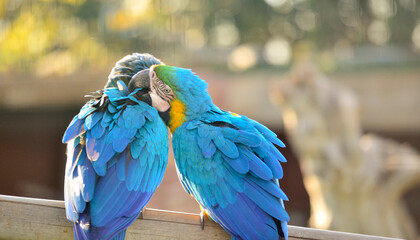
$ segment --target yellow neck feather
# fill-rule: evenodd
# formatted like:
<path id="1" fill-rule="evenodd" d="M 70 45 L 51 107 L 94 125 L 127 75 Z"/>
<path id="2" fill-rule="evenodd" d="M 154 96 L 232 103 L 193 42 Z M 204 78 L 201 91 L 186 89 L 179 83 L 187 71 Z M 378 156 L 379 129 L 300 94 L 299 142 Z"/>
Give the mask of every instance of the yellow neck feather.
<path id="1" fill-rule="evenodd" d="M 185 119 L 185 113 L 184 115 L 185 110 L 185 106 L 182 102 L 177 99 L 174 99 L 171 103 L 171 108 L 169 113 L 170 117 L 169 127 L 172 133 L 180 126 L 181 126 Z"/>

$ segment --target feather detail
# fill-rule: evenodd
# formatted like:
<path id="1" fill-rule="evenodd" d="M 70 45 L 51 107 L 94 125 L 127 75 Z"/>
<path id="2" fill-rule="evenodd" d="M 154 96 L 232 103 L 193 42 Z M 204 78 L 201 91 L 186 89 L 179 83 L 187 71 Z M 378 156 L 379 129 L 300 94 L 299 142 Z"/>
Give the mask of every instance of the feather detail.
<path id="1" fill-rule="evenodd" d="M 117 156 L 116 165 L 116 170 L 117 176 L 120 181 L 125 181 L 126 177 L 126 166 L 127 156 L 128 158 L 126 151 L 125 151 L 121 153 Z"/>
<path id="2" fill-rule="evenodd" d="M 232 159 L 226 156 L 223 156 L 223 159 L 237 172 L 241 174 L 245 174 L 249 172 L 249 161 L 242 156 L 236 159 Z"/>
<path id="3" fill-rule="evenodd" d="M 268 193 L 280 199 L 288 201 L 289 200 L 285 193 L 282 190 L 274 181 L 265 181 L 261 179 L 254 177 L 251 176 L 244 181 L 248 181 L 247 182 L 251 181 L 256 184 L 263 189 Z"/>
<path id="4" fill-rule="evenodd" d="M 76 239 L 124 239 L 126 229 L 138 216 L 163 178 L 163 173 L 166 166 L 168 150 L 168 133 L 164 122 L 160 119 L 157 111 L 147 104 L 136 99 L 134 95 L 136 91 L 129 93 L 126 87 L 132 76 L 139 71 L 159 62 L 149 54 L 133 54 L 121 60 L 113 70 L 110 76 L 106 88 L 92 95 L 93 99 L 88 101 L 70 123 L 63 137 L 63 142 L 68 143 L 65 183 L 65 196 L 66 216 L 73 224 Z M 136 160 L 133 156 L 140 157 Z M 131 170 L 128 166 L 134 166 Z M 128 189 L 127 184 L 132 188 Z"/>
<path id="5" fill-rule="evenodd" d="M 96 108 L 92 106 L 91 107 L 89 103 L 85 105 L 86 106 L 82 108 L 78 115 L 79 120 L 80 119 L 84 119 L 90 114 L 96 110 Z"/>
<path id="6" fill-rule="evenodd" d="M 92 161 L 97 161 L 99 157 L 102 153 L 106 143 L 106 138 L 104 137 L 98 139 L 94 138 L 91 136 L 91 132 L 90 131 L 87 133 L 86 142 L 86 149 L 87 157 Z"/>
<path id="7" fill-rule="evenodd" d="M 83 120 L 78 118 L 76 115 L 70 123 L 63 137 L 62 141 L 63 143 L 67 143 L 78 136 L 82 135 L 85 131 L 84 125 L 84 121 Z"/>
<path id="8" fill-rule="evenodd" d="M 74 171 L 72 180 L 70 183 L 70 187 L 72 194 L 72 199 L 75 210 L 80 213 L 83 212 L 86 206 L 86 202 L 84 201 L 82 196 L 80 186 L 80 182 L 83 180 L 79 176 L 77 171 Z"/>
<path id="9" fill-rule="evenodd" d="M 77 167 L 78 174 L 81 178 L 81 181 L 79 182 L 82 196 L 84 201 L 87 202 L 91 201 L 94 195 L 95 186 L 96 182 L 96 176 L 95 172 L 91 163 L 87 158 L 86 160 L 86 156 L 83 152 L 80 158 L 78 166 Z"/>
<path id="10" fill-rule="evenodd" d="M 220 134 L 215 138 L 214 137 L 213 141 L 217 148 L 224 154 L 228 157 L 231 158 L 235 158 L 239 157 L 239 152 L 235 144 L 229 140 L 225 139 L 222 134 Z"/>
<path id="11" fill-rule="evenodd" d="M 272 131 L 257 122 L 246 117 L 223 111 L 213 104 L 206 90 L 206 83 L 189 70 L 163 65 L 157 65 L 150 70 L 161 81 L 172 89 L 176 96 L 177 100 L 181 101 L 185 108 L 185 118 L 172 134 L 173 146 L 178 175 L 183 186 L 189 194 L 193 195 L 202 207 L 207 210 L 211 217 L 232 235 L 232 239 L 277 239 L 281 236 L 288 237 L 284 229 L 289 218 L 283 204 L 283 199 L 287 199 L 286 195 L 279 188 L 276 183 L 283 174 L 280 162 L 285 160 L 274 145 L 285 146 Z"/>
<path id="12" fill-rule="evenodd" d="M 93 112 L 92 114 L 88 115 L 85 119 L 85 126 L 84 124 L 85 130 L 89 130 L 93 128 L 98 122 L 98 121 L 102 119 L 103 113 L 101 112 Z"/>
<path id="13" fill-rule="evenodd" d="M 265 180 L 271 180 L 273 177 L 272 171 L 270 169 L 264 162 L 253 153 L 249 151 L 249 150 L 245 148 L 241 148 L 241 150 L 246 158 L 248 159 L 250 171 L 252 172 L 258 177 Z"/>
<path id="14" fill-rule="evenodd" d="M 276 207 L 276 202 L 279 202 L 279 200 L 273 196 L 263 191 L 256 184 L 252 182 L 245 182 L 245 188 L 244 192 L 246 196 L 250 199 L 263 210 L 267 213 L 268 213 L 277 219 L 281 221 L 288 221 L 290 220 L 289 216 L 283 207 Z"/>
<path id="15" fill-rule="evenodd" d="M 102 137 L 105 132 L 106 128 L 101 125 L 103 124 L 95 124 L 95 126 L 94 126 L 90 129 L 90 133 L 92 137 L 93 138 L 97 139 Z"/>

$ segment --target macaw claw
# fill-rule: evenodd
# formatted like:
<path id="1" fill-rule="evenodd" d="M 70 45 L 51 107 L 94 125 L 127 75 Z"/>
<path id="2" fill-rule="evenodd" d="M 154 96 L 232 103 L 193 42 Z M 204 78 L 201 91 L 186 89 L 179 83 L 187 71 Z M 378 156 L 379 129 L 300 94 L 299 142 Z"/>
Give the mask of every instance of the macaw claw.
<path id="1" fill-rule="evenodd" d="M 205 220 L 205 212 L 203 211 L 200 212 L 200 216 L 201 226 L 202 230 L 204 230 Z"/>

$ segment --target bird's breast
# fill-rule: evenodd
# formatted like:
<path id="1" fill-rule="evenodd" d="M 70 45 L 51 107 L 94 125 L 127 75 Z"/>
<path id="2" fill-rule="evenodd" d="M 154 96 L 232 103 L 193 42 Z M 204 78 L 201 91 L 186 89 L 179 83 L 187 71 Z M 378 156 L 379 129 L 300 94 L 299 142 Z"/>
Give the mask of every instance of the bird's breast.
<path id="1" fill-rule="evenodd" d="M 176 99 L 175 99 L 171 102 L 171 106 L 169 114 L 170 116 L 169 127 L 172 133 L 180 126 L 182 125 L 182 124 L 185 120 L 185 104 L 183 104 L 180 100 Z"/>

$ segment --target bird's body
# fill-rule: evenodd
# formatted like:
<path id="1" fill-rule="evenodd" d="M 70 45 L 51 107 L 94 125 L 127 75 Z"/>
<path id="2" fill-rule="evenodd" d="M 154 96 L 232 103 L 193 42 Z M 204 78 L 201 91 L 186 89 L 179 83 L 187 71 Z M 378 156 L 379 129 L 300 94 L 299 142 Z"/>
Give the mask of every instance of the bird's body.
<path id="1" fill-rule="evenodd" d="M 287 222 L 290 218 L 284 208 L 283 200 L 287 200 L 286 196 L 279 186 L 278 180 L 284 176 L 280 162 L 287 161 L 274 145 L 285 147 L 274 133 L 259 123 L 246 117 L 221 110 L 213 104 L 206 90 L 207 84 L 189 70 L 162 65 L 152 67 L 150 75 L 151 81 L 151 94 L 152 104 L 158 111 L 167 113 L 166 121 L 173 134 L 173 147 L 179 179 L 187 192 L 192 195 L 212 219 L 217 222 L 236 239 L 278 239 L 282 237 L 287 238 Z"/>
<path id="2" fill-rule="evenodd" d="M 147 99 L 140 88 L 130 88 L 132 82 L 139 77 L 138 72 L 160 62 L 156 59 L 149 55 L 133 54 L 119 61 L 110 76 L 105 89 L 97 92 L 93 98 L 84 105 L 79 114 L 75 116 L 67 129 L 62 141 L 67 143 L 67 159 L 65 181 L 65 194 L 66 214 L 69 221 L 73 222 L 76 239 L 124 239 L 127 227 L 137 218 L 162 180 L 167 163 L 168 147 L 168 137 L 166 125 L 159 116 L 157 111 L 147 103 Z"/>

